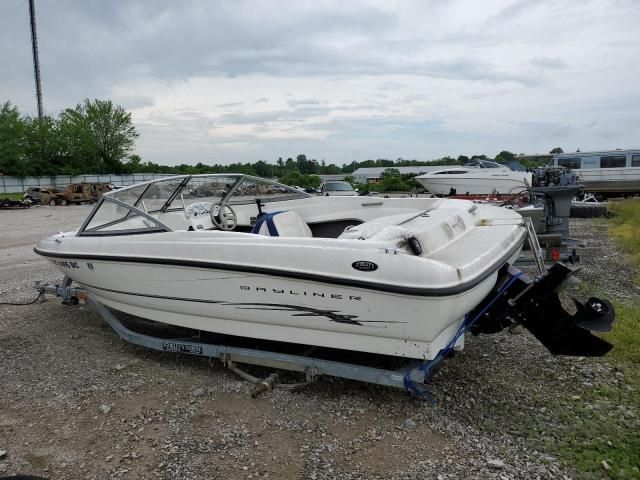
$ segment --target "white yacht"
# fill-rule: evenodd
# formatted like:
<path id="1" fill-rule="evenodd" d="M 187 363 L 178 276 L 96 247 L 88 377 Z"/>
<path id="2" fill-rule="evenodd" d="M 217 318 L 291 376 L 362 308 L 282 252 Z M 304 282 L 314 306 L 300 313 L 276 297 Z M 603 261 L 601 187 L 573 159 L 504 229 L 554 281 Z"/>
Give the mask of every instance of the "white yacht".
<path id="1" fill-rule="evenodd" d="M 420 184 L 431 193 L 438 195 L 480 195 L 517 193 L 530 186 L 532 181 L 532 174 L 524 171 L 514 171 L 505 166 L 498 163 L 486 160 L 474 160 L 460 167 L 450 166 L 415 177 Z"/>

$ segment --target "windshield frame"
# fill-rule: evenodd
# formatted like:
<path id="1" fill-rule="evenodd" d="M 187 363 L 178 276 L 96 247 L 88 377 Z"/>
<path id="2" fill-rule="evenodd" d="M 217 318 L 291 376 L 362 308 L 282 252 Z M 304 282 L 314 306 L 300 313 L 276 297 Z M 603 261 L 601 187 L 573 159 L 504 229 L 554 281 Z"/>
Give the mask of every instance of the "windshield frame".
<path id="1" fill-rule="evenodd" d="M 235 192 L 246 179 L 267 182 L 277 186 L 293 190 L 293 187 L 268 179 L 250 175 L 234 173 L 221 173 L 217 174 L 183 175 L 169 176 L 138 183 L 119 189 L 104 193 L 96 205 L 81 225 L 76 236 L 110 236 L 146 233 L 169 232 L 174 230 L 149 214 L 158 212 L 165 213 L 171 205 L 182 193 L 192 178 L 200 178 L 231 177 L 236 179 L 223 197 L 216 203 L 223 204 L 229 202 Z M 123 217 L 93 228 L 102 228 L 115 225 L 125 221 L 133 215 L 138 215 L 153 223 L 155 227 L 136 229 L 114 230 L 86 230 L 95 215 L 104 202 L 110 202 L 129 210 Z M 160 208 L 147 212 L 144 203 L 144 196 L 152 185 L 161 182 L 180 180 L 182 180 Z M 127 191 L 145 186 L 145 187 L 132 204 L 120 200 L 116 197 Z M 299 198 L 309 198 L 313 195 L 295 190 Z M 176 210 L 184 209 L 184 199 L 181 207 L 170 208 Z"/>
<path id="2" fill-rule="evenodd" d="M 107 197 L 103 196 L 79 229 L 77 236 L 110 236 L 132 234 L 148 233 L 167 232 L 172 231 L 172 229 L 147 213 L 120 200 L 119 199 Z M 154 223 L 156 227 L 143 228 L 139 229 L 109 230 L 97 230 L 93 229 L 87 230 L 87 226 L 89 225 L 95 214 L 104 202 L 110 202 L 127 209 L 129 211 L 122 218 L 100 225 L 99 228 L 109 227 L 126 221 L 133 214 L 138 215 Z"/>

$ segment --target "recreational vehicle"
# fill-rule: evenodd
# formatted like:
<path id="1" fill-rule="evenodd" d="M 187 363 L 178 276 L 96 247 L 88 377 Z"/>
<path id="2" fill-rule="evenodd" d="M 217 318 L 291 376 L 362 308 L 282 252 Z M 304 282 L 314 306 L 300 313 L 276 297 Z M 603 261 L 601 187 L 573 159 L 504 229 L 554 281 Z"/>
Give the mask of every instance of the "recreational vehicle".
<path id="1" fill-rule="evenodd" d="M 612 151 L 564 153 L 555 155 L 552 160 L 552 165 L 569 168 L 577 174 L 580 182 L 584 185 L 585 191 L 600 194 L 606 196 L 635 194 L 640 193 L 640 150 L 616 150 Z"/>

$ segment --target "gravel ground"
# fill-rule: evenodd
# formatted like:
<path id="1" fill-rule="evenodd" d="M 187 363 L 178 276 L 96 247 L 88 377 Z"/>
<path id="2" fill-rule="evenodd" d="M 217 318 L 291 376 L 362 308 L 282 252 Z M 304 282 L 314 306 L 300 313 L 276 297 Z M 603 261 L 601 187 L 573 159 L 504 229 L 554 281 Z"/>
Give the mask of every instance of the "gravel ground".
<path id="1" fill-rule="evenodd" d="M 175 479 L 322 478 L 368 479 L 539 478 L 576 478 L 582 475 L 564 468 L 554 452 L 540 450 L 537 436 L 555 430 L 553 408 L 571 408 L 585 383 L 615 385 L 618 378 L 606 359 L 589 360 L 552 357 L 529 333 L 468 337 L 465 351 L 446 361 L 433 380 L 437 403 L 415 401 L 398 390 L 327 378 L 300 392 L 274 391 L 254 401 L 249 398 L 250 385 L 220 367 L 211 367 L 205 359 L 149 351 L 121 341 L 88 306 L 65 307 L 50 297 L 46 302 L 23 307 L 0 305 L 0 474 L 32 473 L 58 479 L 157 478 Z M 34 297 L 34 280 L 59 281 L 59 274 L 31 251 L 36 240 L 58 230 L 77 227 L 89 211 L 88 205 L 63 207 L 38 207 L 25 211 L 1 211 L 0 301 L 18 301 Z M 588 240 L 589 247 L 583 252 L 581 276 L 602 287 L 604 293 L 621 298 L 640 298 L 629 268 L 606 235 L 603 221 L 580 220 L 573 222 L 573 235 Z"/>

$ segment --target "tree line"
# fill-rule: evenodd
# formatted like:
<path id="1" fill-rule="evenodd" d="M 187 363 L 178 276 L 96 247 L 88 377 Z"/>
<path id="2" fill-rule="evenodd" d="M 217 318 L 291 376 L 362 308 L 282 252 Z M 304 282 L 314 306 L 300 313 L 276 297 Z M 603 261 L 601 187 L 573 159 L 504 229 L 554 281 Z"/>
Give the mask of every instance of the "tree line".
<path id="1" fill-rule="evenodd" d="M 254 162 L 210 165 L 199 162 L 194 165 L 184 164 L 169 166 L 146 161 L 134 152 L 135 141 L 139 134 L 132 122 L 131 114 L 122 107 L 114 104 L 109 100 L 87 99 L 74 107 L 63 110 L 57 117 L 45 115 L 42 119 L 21 115 L 17 107 L 8 102 L 4 103 L 0 109 L 0 174 L 22 177 L 88 174 L 121 174 L 144 173 L 195 174 L 235 172 L 280 179 L 287 184 L 314 187 L 320 175 L 347 175 L 362 167 L 375 167 L 389 169 L 430 165 L 460 165 L 474 159 L 489 159 L 485 154 L 479 154 L 469 157 L 462 155 L 455 158 L 449 156 L 429 161 L 410 160 L 399 158 L 395 160 L 385 159 L 368 160 L 340 165 L 310 158 L 303 154 L 287 158 L 280 157 L 273 163 L 263 160 Z M 494 160 L 506 163 L 517 159 L 516 154 L 502 150 Z M 393 171 L 389 176 L 388 182 L 408 182 L 409 178 L 404 179 Z M 562 149 L 556 148 L 553 153 Z"/>
<path id="2" fill-rule="evenodd" d="M 127 165 L 138 134 L 131 120 L 131 114 L 108 100 L 95 100 L 91 101 L 87 99 L 73 108 L 67 108 L 56 117 L 46 116 L 40 119 L 21 115 L 16 107 L 7 102 L 0 107 L 0 173 L 22 177 L 28 176 L 71 175 L 83 173 L 126 173 Z"/>

